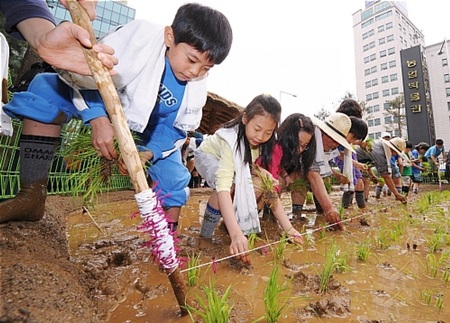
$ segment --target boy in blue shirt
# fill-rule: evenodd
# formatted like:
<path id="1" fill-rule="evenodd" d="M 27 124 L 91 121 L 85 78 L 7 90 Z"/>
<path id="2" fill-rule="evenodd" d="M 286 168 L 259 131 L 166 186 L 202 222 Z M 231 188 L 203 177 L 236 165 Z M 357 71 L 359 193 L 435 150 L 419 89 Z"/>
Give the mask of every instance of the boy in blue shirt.
<path id="1" fill-rule="evenodd" d="M 208 72 L 213 66 L 222 62 L 228 54 L 232 44 L 232 30 L 227 18 L 217 10 L 194 3 L 188 3 L 179 8 L 171 26 L 158 26 L 146 21 L 136 20 L 119 28 L 101 41 L 115 49 L 115 55 L 119 60 L 113 80 L 118 91 L 130 129 L 136 131 L 140 138 L 139 150 L 142 162 L 151 162 L 148 172 L 151 179 L 156 185 L 155 189 L 164 197 L 163 206 L 174 231 L 182 207 L 189 197 L 188 185 L 190 174 L 182 163 L 180 149 L 186 138 L 186 133 L 198 128 L 207 96 L 206 81 Z M 0 204 L 0 223 L 15 220 L 36 221 L 42 218 L 44 213 L 48 172 L 53 156 L 54 147 L 59 140 L 61 125 L 73 117 L 80 118 L 92 127 L 92 143 L 99 155 L 109 159 L 116 159 L 118 155 L 114 147 L 114 131 L 96 87 L 95 81 L 91 78 L 59 70 L 60 74 L 40 74 L 32 81 L 27 92 L 16 93 L 13 100 L 3 108 L 10 117 L 22 118 L 24 122 L 21 143 L 21 189 L 15 198 Z M 122 171 L 127 171 L 122 164 Z"/>

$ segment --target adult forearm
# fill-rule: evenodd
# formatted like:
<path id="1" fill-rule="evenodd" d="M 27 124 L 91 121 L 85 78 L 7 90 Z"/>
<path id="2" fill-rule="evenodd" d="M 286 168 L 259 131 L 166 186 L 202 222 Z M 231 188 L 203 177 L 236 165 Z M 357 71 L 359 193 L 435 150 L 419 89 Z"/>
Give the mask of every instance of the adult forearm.
<path id="1" fill-rule="evenodd" d="M 20 32 L 24 38 L 30 45 L 33 49 L 37 50 L 38 46 L 43 40 L 46 34 L 50 31 L 55 28 L 54 24 L 48 20 L 41 18 L 32 18 L 26 19 L 17 24 L 17 28 Z"/>

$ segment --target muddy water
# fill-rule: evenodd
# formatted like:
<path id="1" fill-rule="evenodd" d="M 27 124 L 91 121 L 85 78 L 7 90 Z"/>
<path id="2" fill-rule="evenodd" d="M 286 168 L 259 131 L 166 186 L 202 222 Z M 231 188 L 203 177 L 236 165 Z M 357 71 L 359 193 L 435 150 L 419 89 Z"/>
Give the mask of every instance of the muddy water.
<path id="1" fill-rule="evenodd" d="M 325 224 L 322 216 L 318 216 L 313 212 L 306 212 L 293 220 L 294 226 L 303 230 L 305 242 L 303 248 L 288 243 L 282 254 L 283 261 L 279 262 L 279 284 L 286 282 L 288 289 L 280 295 L 280 302 L 286 299 L 287 303 L 279 322 L 335 322 L 338 317 L 343 322 L 367 322 L 371 321 L 404 322 L 450 321 L 450 296 L 449 283 L 443 280 L 444 268 L 450 268 L 449 258 L 443 259 L 442 255 L 449 255 L 449 232 L 450 218 L 448 201 L 437 207 L 432 207 L 423 213 L 415 210 L 414 203 L 404 207 L 385 199 L 380 203 L 373 202 L 363 213 L 355 208 L 346 211 L 346 231 L 336 232 L 319 229 Z M 150 257 L 148 251 L 140 246 L 145 237 L 135 229 L 141 219 L 129 216 L 137 210 L 133 201 L 102 205 L 89 212 L 97 224 L 86 214 L 73 214 L 69 216 L 69 247 L 72 258 L 101 282 L 97 288 L 99 303 L 109 310 L 105 322 L 191 322 L 190 316 L 178 317 L 179 309 L 166 273 L 161 273 Z M 187 289 L 188 304 L 196 306 L 196 295 L 203 296 L 201 286 L 213 284 L 217 290 L 224 292 L 228 286 L 232 286 L 229 303 L 233 305 L 231 322 L 251 322 L 264 316 L 265 311 L 263 294 L 275 263 L 275 250 L 281 245 L 275 244 L 251 253 L 252 267 L 246 267 L 230 258 L 214 262 L 215 274 L 212 265 L 202 267 L 198 284 Z M 185 257 L 190 254 L 200 252 L 202 264 L 211 263 L 213 258 L 220 260 L 227 257 L 228 235 L 219 227 L 212 242 L 198 238 L 202 210 L 209 195 L 196 192 L 183 210 L 180 226 L 179 256 Z M 321 272 L 325 262 L 326 249 L 334 243 L 339 247 L 339 257 L 347 259 L 348 269 L 341 273 L 333 273 L 333 286 L 328 293 L 320 294 L 299 276 L 314 277 Z M 432 269 L 428 244 L 438 228 L 443 230 L 443 243 L 435 254 L 435 259 L 441 259 L 436 273 Z M 268 221 L 262 224 L 266 234 L 255 242 L 256 247 L 278 241 L 280 233 L 275 223 Z M 356 252 L 364 241 L 370 244 L 370 253 L 367 261 L 357 261 Z M 285 206 L 289 210 L 290 198 L 286 194 L 283 199 Z M 335 198 L 339 199 L 339 193 L 333 193 Z M 320 319 L 314 312 L 323 314 Z M 438 305 L 442 299 L 443 307 Z"/>

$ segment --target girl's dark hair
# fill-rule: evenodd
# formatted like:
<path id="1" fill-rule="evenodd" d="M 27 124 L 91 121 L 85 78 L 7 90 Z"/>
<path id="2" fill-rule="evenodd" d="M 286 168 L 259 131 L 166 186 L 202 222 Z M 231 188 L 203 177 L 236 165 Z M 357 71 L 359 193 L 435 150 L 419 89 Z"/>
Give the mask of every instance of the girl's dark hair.
<path id="1" fill-rule="evenodd" d="M 231 47 L 233 37 L 231 27 L 227 18 L 220 12 L 212 8 L 195 3 L 188 3 L 180 6 L 171 25 L 174 35 L 174 40 L 175 44 L 186 43 L 192 46 L 197 50 L 203 53 L 207 52 L 209 60 L 219 65 L 228 55 Z"/>
<path id="2" fill-rule="evenodd" d="M 354 116 L 350 116 L 351 122 L 351 127 L 348 133 L 352 133 L 357 140 L 363 140 L 367 137 L 368 131 L 368 127 L 366 122 L 360 118 Z"/>
<path id="3" fill-rule="evenodd" d="M 424 142 L 421 142 L 415 146 L 415 149 L 418 150 L 423 149 L 427 150 L 431 147 L 430 146 L 428 143 Z"/>
<path id="4" fill-rule="evenodd" d="M 404 147 L 412 149 L 413 147 L 413 146 L 412 142 L 407 140 L 405 143 L 406 143 L 406 146 Z"/>
<path id="5" fill-rule="evenodd" d="M 336 112 L 340 112 L 345 114 L 350 117 L 351 116 L 353 116 L 361 119 L 363 114 L 363 110 L 359 103 L 356 101 L 352 99 L 346 99 L 341 102 L 341 103 Z"/>
<path id="6" fill-rule="evenodd" d="M 305 178 L 311 166 L 315 157 L 316 149 L 316 144 L 314 134 L 314 125 L 310 118 L 300 113 L 294 113 L 287 117 L 282 123 L 278 129 L 277 134 L 278 138 L 278 142 L 282 148 L 283 154 L 280 167 L 285 170 L 288 174 L 297 171 L 301 172 Z M 299 131 L 304 131 L 312 135 L 312 137 L 307 150 L 300 153 L 299 150 Z"/>
<path id="7" fill-rule="evenodd" d="M 248 121 L 259 115 L 270 115 L 276 123 L 276 127 L 274 133 L 268 141 L 260 145 L 261 153 L 261 160 L 263 168 L 267 168 L 270 163 L 273 150 L 276 140 L 276 136 L 275 134 L 279 124 L 281 116 L 281 105 L 275 98 L 269 95 L 262 94 L 257 96 L 251 101 L 240 115 L 232 120 L 224 124 L 223 128 L 231 128 L 238 125 L 238 131 L 236 145 L 236 150 L 240 155 L 244 154 L 244 163 L 252 164 L 251 148 L 245 133 L 245 126 L 242 120 L 245 114 Z M 240 143 L 243 139 L 244 143 L 245 151 L 241 153 Z"/>

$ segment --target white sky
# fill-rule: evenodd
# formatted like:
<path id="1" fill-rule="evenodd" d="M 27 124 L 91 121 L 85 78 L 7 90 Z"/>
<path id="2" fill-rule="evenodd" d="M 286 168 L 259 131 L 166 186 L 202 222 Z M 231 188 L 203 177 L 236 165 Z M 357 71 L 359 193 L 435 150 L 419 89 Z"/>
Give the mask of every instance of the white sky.
<path id="1" fill-rule="evenodd" d="M 219 10 L 227 16 L 233 29 L 233 44 L 229 55 L 222 64 L 214 66 L 208 79 L 208 90 L 244 107 L 258 94 L 268 93 L 280 100 L 283 107 L 282 119 L 293 112 L 300 112 L 311 116 L 322 108 L 333 112 L 346 92 L 356 95 L 354 56 L 353 22 L 352 14 L 364 7 L 364 0 L 336 0 L 314 1 L 272 0 L 169 0 L 163 1 L 129 0 L 128 5 L 136 9 L 136 18 L 148 20 L 163 25 L 170 25 L 179 6 L 187 2 L 198 2 Z M 445 37 L 450 38 L 450 1 L 446 0 L 406 0 L 409 17 L 416 27 L 424 33 L 426 45 L 442 42 Z M 281 92 L 294 93 L 295 97 Z"/>

